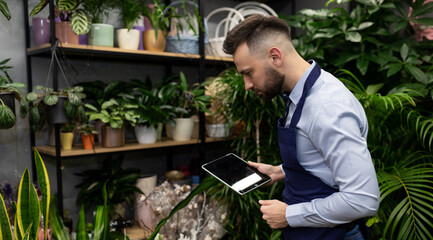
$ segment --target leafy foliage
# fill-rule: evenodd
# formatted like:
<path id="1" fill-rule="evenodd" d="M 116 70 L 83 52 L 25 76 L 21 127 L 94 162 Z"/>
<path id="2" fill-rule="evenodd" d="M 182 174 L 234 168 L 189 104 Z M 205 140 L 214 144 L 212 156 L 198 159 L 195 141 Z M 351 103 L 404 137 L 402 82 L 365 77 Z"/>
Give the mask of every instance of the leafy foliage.
<path id="1" fill-rule="evenodd" d="M 65 110 L 67 117 L 74 121 L 79 122 L 86 122 L 87 118 L 84 109 L 84 100 L 86 96 L 83 92 L 84 89 L 80 86 L 78 86 L 62 89 L 64 90 L 54 91 L 52 88 L 41 86 L 40 85 L 35 87 L 35 91 L 29 92 L 26 96 L 26 104 L 27 102 L 32 104 L 29 112 L 30 118 L 31 127 L 33 131 L 37 131 L 41 129 L 45 123 L 45 111 L 47 106 L 52 106 L 58 103 L 60 97 L 65 97 L 66 99 L 63 106 Z"/>
<path id="2" fill-rule="evenodd" d="M 87 170 L 81 173 L 75 173 L 83 178 L 80 184 L 76 186 L 80 188 L 77 198 L 76 204 L 79 206 L 83 206 L 86 211 L 90 209 L 91 206 L 95 205 L 104 206 L 104 199 L 101 199 L 101 194 L 103 194 L 105 184 L 106 185 L 108 214 L 110 218 L 114 216 L 114 210 L 116 205 L 125 202 L 131 202 L 134 198 L 134 193 L 143 193 L 134 185 L 140 176 L 140 170 L 135 168 L 125 169 L 121 168 L 124 156 L 123 154 L 113 161 L 110 156 L 105 160 L 101 169 L 97 169 Z"/>

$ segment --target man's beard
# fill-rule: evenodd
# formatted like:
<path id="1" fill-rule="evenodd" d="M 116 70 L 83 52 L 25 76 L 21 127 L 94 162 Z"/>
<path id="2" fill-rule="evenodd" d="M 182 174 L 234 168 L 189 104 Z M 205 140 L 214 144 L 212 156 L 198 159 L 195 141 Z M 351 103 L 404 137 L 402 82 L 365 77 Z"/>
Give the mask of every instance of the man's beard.
<path id="1" fill-rule="evenodd" d="M 266 75 L 265 83 L 265 87 L 267 88 L 262 90 L 258 89 L 263 94 L 259 95 L 262 99 L 266 100 L 270 100 L 276 96 L 281 92 L 284 81 L 285 76 L 274 69 L 270 67 L 266 66 L 265 67 L 265 77 Z"/>

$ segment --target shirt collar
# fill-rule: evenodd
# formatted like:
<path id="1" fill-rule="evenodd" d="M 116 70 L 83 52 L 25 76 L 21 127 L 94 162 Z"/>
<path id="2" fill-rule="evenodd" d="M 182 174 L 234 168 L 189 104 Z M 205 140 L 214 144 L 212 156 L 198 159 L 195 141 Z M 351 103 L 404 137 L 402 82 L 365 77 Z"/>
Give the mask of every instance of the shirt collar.
<path id="1" fill-rule="evenodd" d="M 304 85 L 306 80 L 310 74 L 316 63 L 314 60 L 310 60 L 307 62 L 311 64 L 310 65 L 308 68 L 297 82 L 294 87 L 289 96 L 290 99 L 293 104 L 297 105 L 302 95 Z"/>

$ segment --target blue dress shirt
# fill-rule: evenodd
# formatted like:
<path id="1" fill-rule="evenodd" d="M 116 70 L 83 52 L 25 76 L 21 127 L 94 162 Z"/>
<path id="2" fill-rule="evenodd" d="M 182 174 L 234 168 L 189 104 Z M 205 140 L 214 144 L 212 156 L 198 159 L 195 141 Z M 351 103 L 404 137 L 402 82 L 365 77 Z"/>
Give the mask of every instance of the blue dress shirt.
<path id="1" fill-rule="evenodd" d="M 299 123 L 297 125 L 297 157 L 299 162 L 304 169 L 321 179 L 325 184 L 340 190 L 330 196 L 322 199 L 316 199 L 310 202 L 289 205 L 286 209 L 286 217 L 290 227 L 329 227 L 350 222 L 357 219 L 375 214 L 379 206 L 380 195 L 375 171 L 367 145 L 368 122 L 363 108 L 356 98 L 339 80 L 329 73 L 323 70 L 312 88 L 305 102 Z M 301 96 L 305 81 L 315 64 L 314 60 L 308 69 L 298 81 L 289 96 L 291 102 L 286 123 L 287 128 Z"/>

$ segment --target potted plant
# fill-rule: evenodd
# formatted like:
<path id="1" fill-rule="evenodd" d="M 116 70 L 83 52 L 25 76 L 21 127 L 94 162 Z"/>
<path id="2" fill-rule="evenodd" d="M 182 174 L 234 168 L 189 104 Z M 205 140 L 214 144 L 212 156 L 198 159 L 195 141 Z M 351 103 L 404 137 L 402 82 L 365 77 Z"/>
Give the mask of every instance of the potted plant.
<path id="1" fill-rule="evenodd" d="M 15 124 L 16 120 L 15 113 L 15 99 L 21 102 L 24 105 L 20 109 L 21 116 L 24 117 L 27 110 L 26 107 L 25 101 L 21 101 L 22 99 L 22 93 L 20 88 L 24 88 L 27 86 L 23 83 L 14 83 L 6 71 L 12 67 L 5 65 L 10 59 L 10 58 L 0 62 L 0 71 L 3 73 L 0 77 L 0 129 L 7 129 L 12 128 Z"/>
<path id="2" fill-rule="evenodd" d="M 212 98 L 212 97 L 204 95 L 205 90 L 202 88 L 208 83 L 189 85 L 187 81 L 186 76 L 180 71 L 179 79 L 180 83 L 175 83 L 176 89 L 174 95 L 170 102 L 174 106 L 185 109 L 183 112 L 178 112 L 176 118 L 174 119 L 175 123 L 175 126 L 168 126 L 168 132 L 170 132 L 173 139 L 177 141 L 185 141 L 191 139 L 193 131 L 194 123 L 194 119 L 191 117 L 199 112 L 210 112 L 207 108 Z"/>
<path id="3" fill-rule="evenodd" d="M 118 1 L 110 0 L 87 0 L 82 2 L 83 7 L 89 16 L 91 16 L 91 27 L 89 39 L 89 45 L 113 47 L 114 29 L 113 25 L 105 24 L 105 19 L 107 19 L 112 10 L 118 5 Z"/>
<path id="4" fill-rule="evenodd" d="M 122 0 L 118 3 L 120 3 L 120 15 L 124 28 L 118 29 L 116 32 L 119 48 L 133 50 L 137 50 L 140 42 L 140 31 L 136 29 L 132 29 L 134 24 L 140 16 L 138 4 L 137 0 Z"/>
<path id="5" fill-rule="evenodd" d="M 78 35 L 86 34 L 90 30 L 90 25 L 89 17 L 86 13 L 81 7 L 81 3 L 80 0 L 56 0 L 55 11 L 55 17 L 60 19 L 60 21 L 56 23 L 56 37 L 64 44 L 79 44 L 79 39 Z M 49 2 L 45 0 L 41 0 L 30 13 L 30 16 L 34 16 L 47 6 Z"/>
<path id="6" fill-rule="evenodd" d="M 132 120 L 133 110 L 131 110 L 137 107 L 127 104 L 122 104 L 116 99 L 113 98 L 101 104 L 101 109 L 99 110 L 94 106 L 90 104 L 84 105 L 92 111 L 86 112 L 89 117 L 89 121 L 96 120 L 101 120 L 104 124 L 101 129 L 102 139 L 102 147 L 119 147 L 125 145 L 124 124 L 124 120 Z"/>
<path id="7" fill-rule="evenodd" d="M 115 218 L 117 205 L 127 202 L 132 202 L 135 198 L 134 194 L 136 193 L 143 194 L 141 190 L 136 187 L 136 182 L 140 177 L 140 169 L 134 168 L 122 168 L 124 154 L 122 154 L 115 159 L 110 156 L 105 159 L 100 169 L 91 169 L 78 173 L 74 174 L 82 178 L 80 183 L 76 187 L 80 188 L 76 201 L 77 206 L 83 206 L 84 210 L 90 210 L 93 205 L 104 205 L 108 206 L 108 219 L 112 219 Z M 104 204 L 104 200 L 101 196 L 105 185 L 108 199 L 105 204 Z"/>
<path id="8" fill-rule="evenodd" d="M 75 126 L 75 124 L 71 123 L 73 124 L 66 124 L 61 127 L 60 135 L 61 145 L 63 150 L 71 150 L 72 148 L 74 136 Z"/>
<path id="9" fill-rule="evenodd" d="M 144 87 L 138 87 L 134 89 L 134 94 L 122 94 L 122 96 L 127 103 L 137 107 L 132 112 L 131 118 L 128 122 L 134 127 L 138 143 L 144 144 L 155 143 L 157 139 L 157 128 L 159 124 L 174 123 L 174 118 L 178 112 L 186 113 L 186 111 L 182 108 L 172 106 L 168 104 L 168 102 L 175 92 L 177 85 L 173 84 L 169 84 L 160 88 L 156 87 L 150 90 Z"/>
<path id="10" fill-rule="evenodd" d="M 165 38 L 170 28 L 171 20 L 175 19 L 173 27 L 177 27 L 182 31 L 186 25 L 189 29 L 193 30 L 194 34 L 197 34 L 194 25 L 199 25 L 193 23 L 191 15 L 187 13 L 185 4 L 186 2 L 185 0 L 181 0 L 175 3 L 181 3 L 182 9 L 182 14 L 179 14 L 177 10 L 171 5 L 167 5 L 163 4 L 160 0 L 153 0 L 153 5 L 146 5 L 144 4 L 140 5 L 140 11 L 149 21 L 154 29 L 146 30 L 143 33 L 143 46 L 145 50 L 158 51 L 164 51 L 166 42 Z M 198 12 L 199 11 L 195 11 L 195 15 L 196 19 L 200 19 Z M 173 35 L 177 35 L 178 31 Z"/>
<path id="11" fill-rule="evenodd" d="M 86 123 L 84 124 L 83 124 L 78 127 L 78 131 L 81 135 L 82 140 L 84 149 L 89 150 L 93 149 L 94 145 L 94 135 L 99 133 L 96 131 L 96 127 L 92 124 Z"/>
<path id="12" fill-rule="evenodd" d="M 34 88 L 37 92 L 33 91 L 27 94 L 26 100 L 32 104 L 29 114 L 31 124 L 34 131 L 40 130 L 43 126 L 45 122 L 45 117 L 49 124 L 64 123 L 70 122 L 71 119 L 77 122 L 82 122 L 86 117 L 84 110 L 83 101 L 86 96 L 83 92 L 83 88 L 79 86 L 72 87 L 57 91 L 55 91 L 51 88 L 38 85 Z"/>

